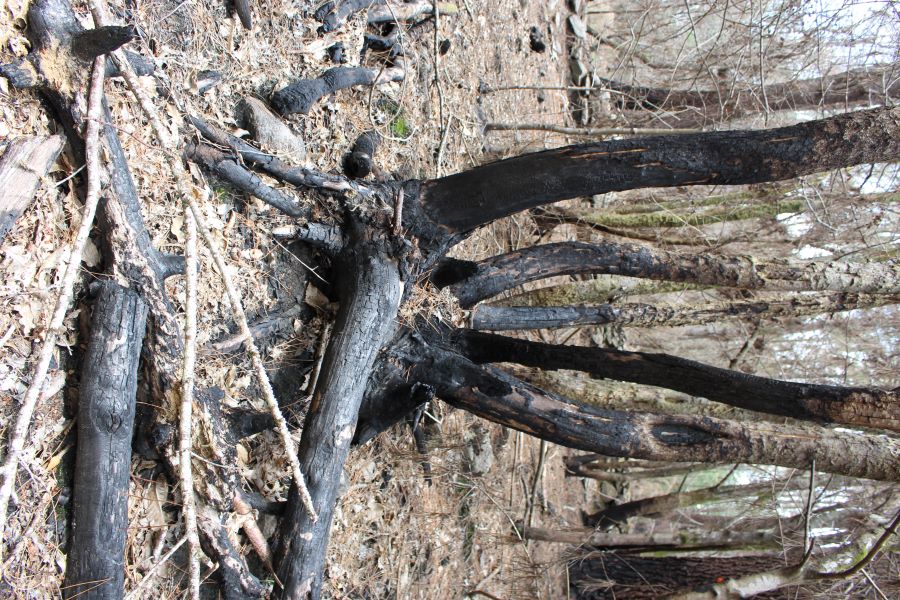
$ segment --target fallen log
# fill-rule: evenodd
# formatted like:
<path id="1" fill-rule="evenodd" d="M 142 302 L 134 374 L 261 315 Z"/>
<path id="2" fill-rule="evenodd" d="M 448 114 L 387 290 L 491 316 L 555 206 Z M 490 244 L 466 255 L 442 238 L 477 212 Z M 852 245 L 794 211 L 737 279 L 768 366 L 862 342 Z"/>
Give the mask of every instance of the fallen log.
<path id="1" fill-rule="evenodd" d="M 91 330 L 80 383 L 71 543 L 66 563 L 64 594 L 65 598 L 120 599 L 124 590 L 124 546 L 128 529 L 127 514 L 132 432 L 134 421 L 138 362 L 146 325 L 147 307 L 136 292 L 108 280 L 97 284 L 97 295 L 91 319 Z"/>

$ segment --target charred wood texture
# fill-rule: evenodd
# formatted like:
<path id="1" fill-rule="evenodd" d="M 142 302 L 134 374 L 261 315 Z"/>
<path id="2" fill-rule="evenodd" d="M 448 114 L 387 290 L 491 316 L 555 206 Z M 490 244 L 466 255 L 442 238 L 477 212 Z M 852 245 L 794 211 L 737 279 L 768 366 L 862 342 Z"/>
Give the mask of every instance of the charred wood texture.
<path id="1" fill-rule="evenodd" d="M 314 523 L 301 505 L 296 485 L 292 487 L 274 555 L 277 576 L 284 586 L 277 597 L 295 599 L 320 597 L 326 549 L 342 470 L 353 438 L 368 377 L 380 349 L 394 333 L 394 319 L 400 302 L 401 284 L 397 263 L 387 257 L 379 242 L 358 237 L 339 259 L 340 267 L 335 271 L 343 275 L 339 281 L 341 304 L 303 429 L 298 455 L 318 517 Z"/>
<path id="2" fill-rule="evenodd" d="M 796 294 L 784 299 L 739 301 L 723 303 L 713 303 L 698 307 L 662 306 L 639 303 L 605 304 L 590 306 L 498 306 L 483 304 L 476 306 L 471 313 L 472 329 L 496 331 L 567 327 L 615 323 L 635 327 L 699 325 L 730 319 L 770 319 L 832 313 L 895 303 L 897 299 L 891 296 L 847 293 L 829 294 Z"/>
<path id="3" fill-rule="evenodd" d="M 728 131 L 607 141 L 567 147 L 529 154 L 489 164 L 461 173 L 423 182 L 421 202 L 427 215 L 435 222 L 454 232 L 467 231 L 494 220 L 520 211 L 561 200 L 610 192 L 649 187 L 750 184 L 782 180 L 855 164 L 896 161 L 900 153 L 900 108 L 877 108 L 781 128 L 753 131 Z"/>
<path id="4" fill-rule="evenodd" d="M 601 553 L 597 551 L 570 562 L 569 575 L 576 600 L 614 600 L 624 598 L 635 600 L 657 600 L 669 592 L 713 582 L 724 576 L 741 576 L 784 566 L 784 558 L 779 554 L 758 554 L 724 558 L 707 556 L 699 557 L 685 557 L 675 556 L 651 557 L 628 555 L 612 552 Z M 598 581 L 611 582 L 609 586 L 590 586 Z M 794 594 L 777 597 L 793 598 Z"/>
<path id="5" fill-rule="evenodd" d="M 757 86 L 737 86 L 719 90 L 690 91 L 629 85 L 618 81 L 601 78 L 594 83 L 597 88 L 614 92 L 613 102 L 616 107 L 628 110 L 638 109 L 671 111 L 688 108 L 701 109 L 693 121 L 710 122 L 732 119 L 750 114 L 770 111 L 808 109 L 823 106 L 849 106 L 872 102 L 881 103 L 884 99 L 900 94 L 900 68 L 895 64 L 850 70 L 827 76 L 764 86 L 764 90 Z"/>
<path id="6" fill-rule="evenodd" d="M 336 67 L 328 70 L 320 78 L 299 80 L 275 92 L 272 97 L 271 102 L 274 109 L 283 115 L 298 113 L 306 114 L 317 101 L 325 96 L 350 87 L 361 85 L 378 85 L 394 81 L 401 81 L 405 75 L 405 71 L 399 63 L 392 67 L 383 69 L 362 67 Z"/>
<path id="7" fill-rule="evenodd" d="M 114 281 L 125 282 L 148 307 L 150 324 L 141 353 L 147 371 L 146 380 L 153 401 L 143 406 L 161 407 L 159 411 L 137 411 L 136 432 L 137 444 L 149 449 L 152 445 L 165 462 L 170 474 L 177 472 L 171 441 L 172 428 L 165 420 L 165 411 L 177 405 L 183 344 L 173 308 L 165 291 L 164 278 L 184 270 L 181 258 L 164 255 L 154 248 L 142 217 L 139 197 L 108 107 L 104 101 L 104 125 L 102 135 L 108 163 L 109 186 L 113 193 L 101 201 L 98 212 L 98 227 L 101 233 L 101 248 L 108 271 Z M 71 80 L 60 80 L 58 71 L 53 76 L 38 73 L 41 86 L 37 89 L 50 106 L 65 130 L 77 162 L 83 162 L 84 152 L 81 127 L 87 78 L 87 63 L 72 52 L 73 39 L 83 30 L 67 0 L 36 0 L 28 7 L 29 35 L 35 57 L 51 52 L 53 60 L 48 65 L 68 64 L 71 68 L 66 74 Z M 199 518 L 201 541 L 213 560 L 218 561 L 221 579 L 239 582 L 240 588 L 227 585 L 223 588 L 228 598 L 244 598 L 258 595 L 262 589 L 233 545 L 220 519 Z M 101 470 L 109 467 L 93 463 L 92 468 Z M 202 504 L 197 508 L 202 512 L 208 508 Z"/>
<path id="8" fill-rule="evenodd" d="M 66 564 L 65 597 L 88 599 L 121 598 L 124 591 L 125 562 L 124 557 L 125 538 L 128 530 L 127 515 L 132 432 L 134 424 L 138 361 L 146 324 L 147 307 L 135 292 L 108 281 L 98 284 L 99 292 L 93 310 L 90 336 L 81 379 L 78 415 L 74 497 L 72 517 L 72 538 Z"/>
<path id="9" fill-rule="evenodd" d="M 452 405 L 487 419 L 564 446 L 608 456 L 680 462 L 772 464 L 807 469 L 814 459 L 819 470 L 866 478 L 893 481 L 900 479 L 900 443 L 889 437 L 836 431 L 818 426 L 788 426 L 769 423 L 745 423 L 705 417 L 686 417 L 603 409 L 578 403 L 534 387 L 493 368 L 479 366 L 452 351 L 408 339 L 391 348 L 391 357 L 408 368 L 410 379 L 431 385 L 439 398 Z"/>
<path id="10" fill-rule="evenodd" d="M 289 216 L 296 217 L 306 217 L 310 211 L 294 199 L 264 183 L 257 175 L 240 165 L 236 158 L 212 147 L 207 145 L 190 143 L 185 148 L 183 154 L 185 158 L 204 166 L 217 176 L 231 184 L 239 190 L 256 197 Z"/>
<path id="11" fill-rule="evenodd" d="M 369 131 L 360 135 L 355 142 L 350 152 L 344 157 L 343 166 L 345 174 L 353 178 L 363 178 L 369 175 L 375 168 L 373 164 L 375 153 L 382 141 L 381 137 L 376 131 Z"/>
<path id="12" fill-rule="evenodd" d="M 593 274 L 613 274 L 647 279 L 758 290 L 813 291 L 822 290 L 900 295 L 900 265 L 876 262 L 854 263 L 837 261 L 800 263 L 781 260 L 762 261 L 749 256 L 728 256 L 703 253 L 695 254 L 681 254 L 633 244 L 602 242 L 594 244 L 579 242 L 562 242 L 529 247 L 474 263 L 450 259 L 441 263 L 431 278 L 437 286 L 449 286 L 464 308 L 525 283 L 562 275 Z"/>
<path id="13" fill-rule="evenodd" d="M 134 27 L 128 26 L 106 26 L 81 31 L 73 36 L 72 45 L 73 52 L 85 61 L 92 60 L 98 56 L 112 52 L 137 37 Z"/>
<path id="14" fill-rule="evenodd" d="M 800 419 L 900 431 L 900 391 L 885 391 L 872 388 L 831 386 L 775 380 L 717 367 L 671 355 L 539 343 L 471 330 L 460 330 L 455 336 L 455 342 L 464 354 L 477 363 L 511 362 L 544 369 L 568 369 L 586 372 L 595 377 L 657 386 L 750 410 Z"/>
<path id="15" fill-rule="evenodd" d="M 246 163 L 286 183 L 303 188 L 312 188 L 333 193 L 350 192 L 365 197 L 372 197 L 372 192 L 366 188 L 349 181 L 341 176 L 331 175 L 300 167 L 294 167 L 238 138 L 227 133 L 196 116 L 192 116 L 187 118 L 207 140 L 231 149 Z"/>
<path id="16" fill-rule="evenodd" d="M 328 33 L 336 30 L 345 25 L 347 21 L 354 13 L 367 9 L 372 6 L 383 4 L 385 0 L 337 0 L 324 3 L 314 14 L 315 18 L 323 23 L 319 30 L 320 33 Z"/>
<path id="17" fill-rule="evenodd" d="M 41 180 L 56 160 L 63 148 L 63 138 L 59 136 L 42 136 L 14 140 L 10 142 L 0 162 L 0 244 L 13 227 L 20 216 L 31 204 Z"/>

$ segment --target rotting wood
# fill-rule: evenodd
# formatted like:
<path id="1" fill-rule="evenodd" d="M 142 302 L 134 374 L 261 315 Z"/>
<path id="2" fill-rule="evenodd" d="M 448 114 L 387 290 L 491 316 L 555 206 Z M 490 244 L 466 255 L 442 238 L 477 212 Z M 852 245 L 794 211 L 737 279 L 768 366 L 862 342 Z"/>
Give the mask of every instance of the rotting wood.
<path id="1" fill-rule="evenodd" d="M 64 140 L 60 135 L 40 136 L 17 139 L 10 141 L 0 162 L 0 244 L 21 215 L 32 203 L 39 184 L 62 151 Z"/>

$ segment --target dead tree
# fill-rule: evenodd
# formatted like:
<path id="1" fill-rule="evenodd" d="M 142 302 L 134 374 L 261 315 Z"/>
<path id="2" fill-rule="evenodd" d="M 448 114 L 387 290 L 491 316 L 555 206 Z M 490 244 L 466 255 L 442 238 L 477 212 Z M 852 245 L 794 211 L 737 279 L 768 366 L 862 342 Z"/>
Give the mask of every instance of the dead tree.
<path id="1" fill-rule="evenodd" d="M 479 270 L 466 263 L 444 261 L 447 251 L 477 227 L 520 211 L 576 196 L 652 186 L 754 183 L 781 180 L 838 167 L 897 159 L 900 154 L 900 114 L 895 107 L 853 113 L 779 129 L 646 138 L 573 146 L 514 158 L 438 179 L 365 183 L 293 167 L 197 119 L 193 121 L 205 138 L 218 144 L 217 155 L 203 146 L 187 148 L 186 156 L 205 165 L 230 157 L 235 164 L 217 172 L 230 181 L 256 169 L 300 188 L 320 190 L 343 211 L 340 223 L 310 223 L 298 228 L 299 237 L 332 256 L 334 288 L 340 307 L 304 425 L 298 454 L 319 519 L 313 521 L 300 505 L 298 489 L 292 486 L 275 544 L 273 565 L 280 585 L 276 598 L 320 597 L 325 556 L 342 467 L 357 432 L 376 433 L 411 411 L 432 395 L 473 413 L 560 444 L 606 455 L 673 461 L 766 463 L 805 469 L 814 459 L 819 470 L 882 480 L 898 479 L 900 451 L 894 438 L 843 432 L 818 426 L 757 426 L 726 420 L 596 409 L 544 391 L 483 363 L 506 360 L 555 369 L 581 350 L 520 344 L 519 340 L 425 326 L 416 331 L 397 324 L 398 309 L 414 285 L 440 264 L 437 274 L 461 296 L 470 284 L 458 285 Z M 134 288 L 149 308 L 151 323 L 143 348 L 147 386 L 157 406 L 175 406 L 181 338 L 162 281 L 178 271 L 178 262 L 155 251 L 141 219 L 138 198 L 113 127 L 104 127 L 113 193 L 104 206 L 101 225 L 108 274 Z M 752 392 L 768 389 L 796 401 L 786 407 L 768 398 L 756 409 L 795 412 L 803 419 L 848 422 L 841 410 L 861 396 L 868 425 L 891 429 L 896 422 L 896 397 L 874 390 L 746 380 L 673 360 L 662 361 L 666 385 L 693 368 L 695 392 L 715 384 L 739 383 Z M 232 598 L 260 595 L 264 589 L 227 537 L 222 514 L 232 509 L 233 490 L 208 497 L 200 521 L 203 547 L 219 565 L 224 596 Z M 39 0 L 31 4 L 29 20 L 37 69 L 43 51 L 75 56 L 73 40 L 96 40 L 99 34 L 84 34 L 65 0 Z M 77 100 L 84 76 L 74 69 L 72 83 L 61 90 L 53 78 L 35 79 L 76 146 L 79 138 Z M 158 412 L 136 435 L 136 442 L 150 448 L 173 471 L 172 428 Z M 309 105 L 298 87 L 275 98 L 286 113 Z M 248 191 L 276 205 L 269 185 L 254 180 Z M 583 354 L 584 371 L 600 373 L 598 354 Z M 861 292 L 893 293 L 894 281 L 879 285 L 866 283 Z M 714 283 L 739 286 L 744 276 L 725 275 Z M 609 377 L 625 377 L 625 359 L 614 364 Z M 326 93 L 339 87 L 318 79 L 314 91 Z M 552 269 L 556 256 L 538 256 L 544 268 Z M 686 264 L 665 276 L 687 273 L 698 265 Z M 630 267 L 627 253 L 619 253 L 620 271 Z M 854 270 L 839 280 L 845 285 L 858 275 Z M 784 278 L 798 278 L 790 269 Z"/>
<path id="2" fill-rule="evenodd" d="M 435 180 L 367 184 L 331 181 L 324 187 L 332 193 L 352 190 L 352 196 L 340 198 L 347 208 L 341 234 L 300 233 L 335 255 L 341 311 L 301 439 L 301 460 L 311 471 L 310 488 L 325 522 L 334 501 L 335 478 L 355 428 L 369 436 L 401 418 L 420 403 L 412 383 L 428 385 L 440 399 L 484 417 L 561 444 L 615 456 L 702 462 L 760 462 L 805 467 L 814 457 L 820 469 L 876 478 L 895 479 L 897 463 L 891 444 L 813 427 L 802 432 L 768 424 L 755 433 L 752 426 L 710 419 L 653 416 L 589 408 L 547 393 L 473 361 L 507 361 L 556 368 L 581 349 L 535 352 L 531 345 L 512 352 L 519 340 L 475 337 L 475 332 L 451 332 L 433 337 L 383 325 L 399 300 L 395 287 L 440 264 L 431 279 L 441 284 L 467 282 L 451 289 L 465 299 L 481 269 L 468 263 L 441 260 L 446 251 L 476 227 L 521 210 L 580 195 L 654 185 L 728 184 L 777 180 L 857 162 L 895 160 L 898 154 L 896 109 L 878 109 L 774 130 L 618 141 L 563 148 L 515 158 Z M 282 598 L 318 597 L 329 525 L 309 521 L 293 488 L 275 552 L 275 568 L 284 588 Z M 320 177 L 287 166 L 204 124 L 211 140 L 236 150 L 247 164 L 284 180 L 307 187 Z M 718 276 L 716 284 L 733 285 L 755 280 L 754 273 Z M 626 253 L 611 251 L 608 259 L 618 272 L 632 267 Z M 554 269 L 557 256 L 547 252 L 534 262 L 536 273 Z M 697 264 L 667 271 L 688 280 Z M 773 389 L 790 389 L 804 397 L 806 387 L 780 382 Z M 767 410 L 784 410 L 780 401 L 766 398 Z M 611 366 L 608 376 L 619 378 L 620 361 Z M 352 329 L 355 322 L 369 328 L 365 336 Z M 885 393 L 873 389 L 873 401 L 877 406 Z M 803 418 L 818 418 L 803 408 Z M 708 380 L 695 388 L 707 392 Z M 342 406 L 328 408 L 339 396 Z M 492 295 L 479 292 L 475 300 Z M 882 408 L 892 411 L 889 399 Z M 835 392 L 849 397 L 854 391 Z M 373 362 L 381 346 L 380 360 Z"/>

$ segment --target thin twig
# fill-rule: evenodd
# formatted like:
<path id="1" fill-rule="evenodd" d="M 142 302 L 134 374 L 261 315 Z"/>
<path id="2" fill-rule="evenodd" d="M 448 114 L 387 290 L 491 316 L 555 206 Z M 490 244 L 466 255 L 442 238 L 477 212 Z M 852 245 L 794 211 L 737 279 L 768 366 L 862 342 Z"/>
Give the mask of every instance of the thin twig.
<path id="1" fill-rule="evenodd" d="M 241 335 L 246 341 L 247 351 L 251 358 L 256 378 L 275 421 L 287 455 L 304 506 L 313 521 L 317 521 L 317 515 L 314 509 L 296 453 L 295 445 L 279 407 L 263 364 L 261 356 L 250 331 L 239 294 L 228 277 L 224 261 L 214 242 L 200 210 L 195 196 L 199 195 L 191 185 L 188 175 L 179 159 L 171 151 L 171 141 L 160 120 L 156 109 L 148 97 L 140 91 L 138 83 L 128 62 L 124 60 L 119 66 L 124 74 L 131 73 L 131 80 L 126 74 L 126 79 L 140 106 L 147 117 L 156 136 L 165 150 L 164 155 L 175 176 L 179 193 L 190 209 L 202 238 L 211 254 L 224 283 L 232 310 Z M 92 0 L 92 11 L 105 20 L 105 6 L 98 0 Z"/>
<path id="2" fill-rule="evenodd" d="M 440 79 L 440 45 L 439 41 L 440 25 L 440 15 L 439 2 L 434 2 L 433 7 L 434 30 L 433 51 L 434 73 L 434 83 L 438 92 L 439 122 L 440 131 L 438 151 L 436 158 L 436 178 L 442 177 L 442 169 L 441 164 L 446 135 L 449 129 L 449 123 L 444 123 L 444 105 L 445 101 Z"/>
<path id="3" fill-rule="evenodd" d="M 73 242 L 68 262 L 65 267 L 60 293 L 40 350 L 39 358 L 29 386 L 26 391 L 15 425 L 11 432 L 6 456 L 0 471 L 0 539 L 7 539 L 6 532 L 8 505 L 15 482 L 18 464 L 37 403 L 45 387 L 53 379 L 46 376 L 52 359 L 54 350 L 73 294 L 74 283 L 80 271 L 82 255 L 92 227 L 98 203 L 101 186 L 101 165 L 99 155 L 99 137 L 101 124 L 105 55 L 94 60 L 90 85 L 85 134 L 85 157 L 87 173 L 87 187 L 80 226 Z M 0 545 L 0 559 L 2 559 L 2 545 Z"/>
<path id="4" fill-rule="evenodd" d="M 193 484 L 191 458 L 192 436 L 192 411 L 194 384 L 194 372 L 196 357 L 198 267 L 197 236 L 196 224 L 187 205 L 184 205 L 184 220 L 186 232 L 185 245 L 186 275 L 186 300 L 184 334 L 184 347 L 182 381 L 182 392 L 180 412 L 179 443 L 180 474 L 182 489 L 182 512 L 185 523 L 186 536 L 188 543 L 190 591 L 192 600 L 199 600 L 200 594 L 199 536 L 197 527 L 196 504 Z"/>
<path id="5" fill-rule="evenodd" d="M 250 356 L 257 382 L 260 387 L 267 405 L 274 419 L 280 436 L 285 447 L 285 451 L 304 507 L 313 522 L 319 520 L 313 504 L 298 459 L 294 442 L 276 399 L 259 351 L 252 336 L 239 295 L 227 273 L 226 267 L 221 254 L 218 250 L 196 202 L 190 201 L 189 205 L 197 224 L 200 233 L 213 258 L 215 264 L 222 278 L 238 329 L 245 341 L 247 352 Z"/>
<path id="6" fill-rule="evenodd" d="M 135 600 L 141 591 L 152 578 L 156 571 L 162 567 L 188 539 L 183 536 L 175 545 L 164 554 L 159 559 L 150 569 L 136 587 L 130 592 L 124 596 L 124 600 Z"/>

